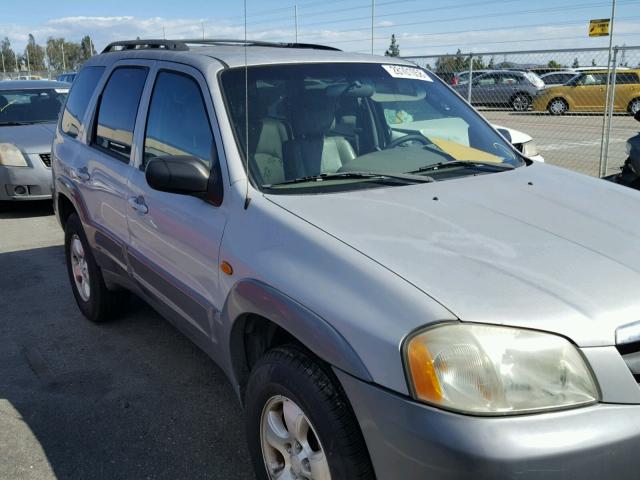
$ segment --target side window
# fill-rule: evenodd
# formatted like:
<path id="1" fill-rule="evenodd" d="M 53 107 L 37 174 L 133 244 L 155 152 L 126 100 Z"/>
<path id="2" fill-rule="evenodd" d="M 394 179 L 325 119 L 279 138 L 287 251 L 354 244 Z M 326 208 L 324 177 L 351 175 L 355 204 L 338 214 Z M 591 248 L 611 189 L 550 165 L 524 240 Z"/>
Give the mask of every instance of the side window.
<path id="1" fill-rule="evenodd" d="M 155 156 L 195 156 L 211 167 L 214 140 L 202 93 L 198 84 L 192 77 L 176 72 L 161 71 L 158 75 L 153 91 L 148 113 L 144 145 L 144 165 Z"/>
<path id="2" fill-rule="evenodd" d="M 102 93 L 98 111 L 93 144 L 105 150 L 119 160 L 128 163 L 130 158 L 134 126 L 140 100 L 148 72 L 147 68 L 137 67 L 122 67 L 116 69 L 111 75 Z"/>
<path id="3" fill-rule="evenodd" d="M 617 73 L 616 76 L 616 83 L 619 84 L 634 84 L 639 83 L 638 79 L 638 75 L 634 73 Z"/>
<path id="4" fill-rule="evenodd" d="M 497 80 L 497 76 L 495 75 L 484 75 L 486 76 L 479 77 L 474 83 L 478 82 L 477 83 L 477 85 L 484 86 L 488 86 L 495 85 Z"/>
<path id="5" fill-rule="evenodd" d="M 62 132 L 74 138 L 79 134 L 82 119 L 87 110 L 88 104 L 101 77 L 106 67 L 86 67 L 80 71 L 72 87 L 62 115 L 61 126 Z"/>

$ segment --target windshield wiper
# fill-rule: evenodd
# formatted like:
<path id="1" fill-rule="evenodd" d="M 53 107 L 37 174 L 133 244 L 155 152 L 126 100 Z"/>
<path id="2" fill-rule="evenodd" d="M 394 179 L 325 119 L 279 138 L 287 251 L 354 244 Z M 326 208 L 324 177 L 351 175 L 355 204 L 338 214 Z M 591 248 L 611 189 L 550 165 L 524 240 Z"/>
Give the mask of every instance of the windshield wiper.
<path id="1" fill-rule="evenodd" d="M 424 166 L 412 171 L 406 173 L 411 174 L 417 174 L 423 172 L 436 170 L 448 167 L 456 167 L 460 166 L 466 168 L 470 168 L 483 167 L 492 169 L 495 171 L 505 171 L 514 169 L 515 167 L 509 164 L 503 163 L 498 164 L 490 162 L 475 161 L 467 160 L 454 160 L 452 161 L 440 162 Z"/>
<path id="2" fill-rule="evenodd" d="M 343 179 L 388 179 L 399 180 L 411 183 L 428 183 L 436 180 L 428 176 L 420 175 L 413 175 L 406 173 L 390 173 L 360 172 L 337 172 L 339 173 L 323 174 L 301 177 L 274 184 L 261 185 L 265 188 L 268 188 L 291 184 L 311 182 L 320 182 L 328 180 Z"/>

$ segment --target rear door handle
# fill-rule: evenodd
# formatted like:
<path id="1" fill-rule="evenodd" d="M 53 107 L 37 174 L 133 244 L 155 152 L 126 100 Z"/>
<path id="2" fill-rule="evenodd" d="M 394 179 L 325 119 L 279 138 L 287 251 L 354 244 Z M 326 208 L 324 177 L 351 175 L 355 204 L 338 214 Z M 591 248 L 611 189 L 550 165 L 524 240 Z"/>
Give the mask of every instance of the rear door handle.
<path id="1" fill-rule="evenodd" d="M 87 168 L 85 167 L 80 167 L 82 168 L 72 170 L 72 177 L 77 180 L 81 182 L 88 182 L 90 179 L 90 175 Z"/>
<path id="2" fill-rule="evenodd" d="M 135 197 L 129 197 L 128 202 L 130 208 L 139 213 L 144 214 L 148 213 L 148 207 L 145 202 L 143 196 L 139 196 Z"/>

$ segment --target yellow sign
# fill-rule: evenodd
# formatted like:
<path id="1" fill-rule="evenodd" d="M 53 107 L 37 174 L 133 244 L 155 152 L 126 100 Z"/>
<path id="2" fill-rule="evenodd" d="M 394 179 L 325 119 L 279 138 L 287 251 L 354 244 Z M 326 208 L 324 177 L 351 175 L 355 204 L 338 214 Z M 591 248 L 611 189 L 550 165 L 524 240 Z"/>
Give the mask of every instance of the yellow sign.
<path id="1" fill-rule="evenodd" d="M 596 19 L 590 20 L 589 31 L 589 37 L 593 37 L 608 36 L 609 34 L 609 27 L 610 19 Z"/>

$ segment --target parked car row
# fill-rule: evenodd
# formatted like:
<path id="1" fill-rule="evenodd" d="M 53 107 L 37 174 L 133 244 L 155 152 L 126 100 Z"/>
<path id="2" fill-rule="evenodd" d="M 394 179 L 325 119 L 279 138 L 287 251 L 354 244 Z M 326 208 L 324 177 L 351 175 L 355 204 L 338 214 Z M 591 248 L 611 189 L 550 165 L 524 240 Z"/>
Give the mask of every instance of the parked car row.
<path id="1" fill-rule="evenodd" d="M 540 112 L 548 112 L 554 115 L 559 115 L 571 112 L 603 112 L 605 107 L 607 78 L 611 77 L 605 69 L 583 69 L 579 71 L 571 70 L 550 72 L 539 76 L 531 71 L 513 70 L 478 71 L 478 75 L 473 75 L 471 85 L 469 85 L 469 72 L 462 72 L 456 75 L 453 87 L 461 96 L 468 99 L 471 93 L 470 101 L 473 105 L 509 107 L 516 111 L 526 111 L 530 109 Z M 640 71 L 626 68 L 616 72 L 615 78 L 610 78 L 611 85 L 615 85 L 614 112 L 627 112 L 633 115 L 640 109 Z"/>

